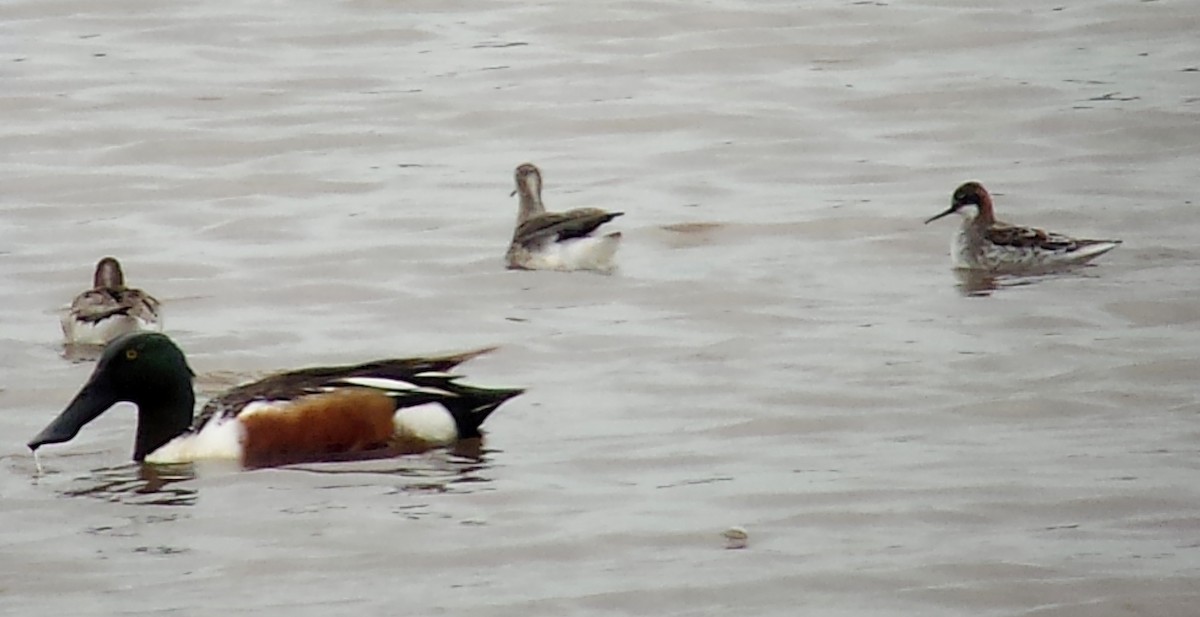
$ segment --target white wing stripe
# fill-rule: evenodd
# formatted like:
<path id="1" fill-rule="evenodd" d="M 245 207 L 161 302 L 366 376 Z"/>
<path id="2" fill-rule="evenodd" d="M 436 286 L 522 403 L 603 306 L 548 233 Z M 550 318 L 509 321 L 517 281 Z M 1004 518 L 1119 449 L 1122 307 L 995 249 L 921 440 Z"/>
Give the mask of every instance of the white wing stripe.
<path id="1" fill-rule="evenodd" d="M 422 393 L 445 397 L 458 397 L 455 393 L 442 389 L 430 387 L 419 387 L 412 391 Z"/>
<path id="2" fill-rule="evenodd" d="M 335 382 L 338 386 L 328 386 L 322 389 L 326 391 L 334 391 L 339 386 L 356 386 L 372 388 L 399 394 L 428 394 L 443 397 L 457 398 L 456 394 L 450 391 L 436 387 L 420 386 L 400 380 L 374 377 L 353 377 L 339 380 Z"/>
<path id="3" fill-rule="evenodd" d="M 399 380 L 393 379 L 373 377 L 350 377 L 352 378 L 339 379 L 336 383 L 373 388 L 384 390 L 401 391 L 418 390 L 422 388 L 411 383 Z"/>

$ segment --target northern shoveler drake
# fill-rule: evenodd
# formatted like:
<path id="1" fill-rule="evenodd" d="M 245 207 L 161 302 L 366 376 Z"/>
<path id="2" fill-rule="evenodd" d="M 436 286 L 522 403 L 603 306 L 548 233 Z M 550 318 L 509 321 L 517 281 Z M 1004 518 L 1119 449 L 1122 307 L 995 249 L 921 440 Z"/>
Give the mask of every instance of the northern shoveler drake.
<path id="1" fill-rule="evenodd" d="M 331 459 L 353 453 L 376 451 L 402 453 L 426 450 L 480 435 L 480 424 L 505 401 L 522 393 L 522 389 L 481 388 L 460 383 L 448 370 L 491 349 L 437 357 L 380 360 L 356 365 L 310 368 L 277 374 L 230 390 L 210 400 L 194 420 L 193 374 L 182 351 L 165 335 L 158 333 L 132 333 L 112 341 L 104 350 L 90 378 L 61 414 L 27 444 L 34 452 L 43 445 L 70 441 L 88 423 L 119 402 L 136 404 L 138 416 L 133 460 L 155 463 L 174 463 L 210 459 L 234 459 L 249 467 Z"/>
<path id="2" fill-rule="evenodd" d="M 540 170 L 534 164 L 526 163 L 517 167 L 514 175 L 516 187 L 512 194 L 521 196 L 515 231 L 506 256 L 508 268 L 513 269 L 570 271 L 575 270 L 591 270 L 610 273 L 615 267 L 613 259 L 621 237 L 620 231 L 599 236 L 593 235 L 600 226 L 624 214 L 620 212 L 609 212 L 596 208 L 580 208 L 558 213 L 547 212 L 541 199 L 542 179 Z"/>
<path id="3" fill-rule="evenodd" d="M 68 313 L 64 315 L 61 322 L 66 344 L 82 345 L 103 345 L 124 334 L 139 331 L 160 331 L 162 326 L 158 300 L 141 290 L 126 287 L 120 263 L 114 257 L 105 257 L 96 264 L 92 289 L 80 293 L 73 301 Z"/>
<path id="4" fill-rule="evenodd" d="M 1100 240 L 1078 239 L 1034 228 L 1010 225 L 996 220 L 991 196 L 979 182 L 966 182 L 953 193 L 950 209 L 926 220 L 925 224 L 957 212 L 965 218 L 952 243 L 952 259 L 956 268 L 997 272 L 1013 272 L 1050 269 L 1083 264 L 1111 250 L 1121 244 L 1121 240 Z"/>

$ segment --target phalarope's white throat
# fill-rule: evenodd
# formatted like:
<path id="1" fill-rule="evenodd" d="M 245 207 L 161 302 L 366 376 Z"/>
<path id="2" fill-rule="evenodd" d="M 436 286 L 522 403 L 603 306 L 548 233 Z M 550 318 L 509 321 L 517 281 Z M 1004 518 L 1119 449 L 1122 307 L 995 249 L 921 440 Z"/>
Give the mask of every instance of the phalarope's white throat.
<path id="1" fill-rule="evenodd" d="M 955 191 L 949 209 L 926 220 L 925 224 L 957 212 L 965 218 L 952 243 L 952 259 L 956 268 L 997 272 L 1019 272 L 1045 270 L 1085 263 L 1117 247 L 1122 241 L 1079 239 L 1034 228 L 1009 225 L 995 219 L 991 196 L 979 182 L 966 182 Z"/>
<path id="2" fill-rule="evenodd" d="M 93 288 L 80 293 L 73 301 L 68 313 L 63 316 L 62 325 L 65 341 L 68 345 L 103 345 L 123 334 L 140 331 L 160 331 L 162 326 L 159 310 L 160 302 L 142 290 L 126 287 L 122 270 L 118 260 L 112 257 L 105 257 L 98 262 L 94 274 Z"/>
<path id="3" fill-rule="evenodd" d="M 511 269 L 546 270 L 592 270 L 610 273 L 615 267 L 614 258 L 621 236 L 620 231 L 598 236 L 593 234 L 600 226 L 623 214 L 622 212 L 609 212 L 596 208 L 580 208 L 558 213 L 546 211 L 541 198 L 542 179 L 540 170 L 534 164 L 526 163 L 517 167 L 514 174 L 516 185 L 513 195 L 520 194 L 520 202 L 516 225 L 510 246 L 506 254 L 507 267 Z"/>

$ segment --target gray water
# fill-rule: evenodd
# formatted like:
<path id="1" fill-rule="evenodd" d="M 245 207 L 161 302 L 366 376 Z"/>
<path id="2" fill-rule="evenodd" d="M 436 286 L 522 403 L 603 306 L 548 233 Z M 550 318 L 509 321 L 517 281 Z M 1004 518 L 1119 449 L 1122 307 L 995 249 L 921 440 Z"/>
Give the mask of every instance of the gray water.
<path id="1" fill-rule="evenodd" d="M 1200 3 L 1180 1 L 1013 2 L 987 7 L 975 2 L 503 2 L 177 3 L 16 0 L 0 5 L 0 285 L 0 611 L 6 614 L 485 615 L 1195 615 L 1200 597 L 1200 449 L 1197 167 L 1200 143 Z M 91 424 L 70 444 L 45 448 L 41 476 L 23 444 L 63 407 L 92 369 L 63 357 L 57 316 L 106 253 L 122 258 L 129 281 L 164 300 L 167 332 L 188 352 L 202 396 L 281 368 L 502 346 L 462 368 L 476 383 L 530 387 L 491 418 L 484 450 L 248 471 L 217 465 L 139 471 L 129 463 L 135 414 L 123 405 Z M 1126 244 L 1088 269 L 1041 278 L 963 283 L 948 268 L 952 223 L 921 225 L 969 178 L 991 187 L 1002 219 L 1087 237 L 1121 237 Z M 617 275 L 508 272 L 501 263 L 516 211 L 510 173 L 524 160 L 541 165 L 551 208 L 594 206 L 627 212 Z M 721 532 L 737 524 L 750 532 L 748 548 L 726 551 Z"/>

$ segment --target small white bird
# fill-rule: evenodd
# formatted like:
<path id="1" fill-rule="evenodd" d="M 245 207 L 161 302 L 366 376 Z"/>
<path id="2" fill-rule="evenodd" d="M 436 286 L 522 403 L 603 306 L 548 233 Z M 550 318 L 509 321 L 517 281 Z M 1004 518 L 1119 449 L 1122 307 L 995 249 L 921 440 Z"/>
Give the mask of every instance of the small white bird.
<path id="1" fill-rule="evenodd" d="M 68 313 L 61 320 L 65 341 L 68 345 L 104 345 L 123 334 L 139 331 L 161 331 L 162 324 L 159 314 L 159 301 L 143 291 L 126 287 L 122 270 L 118 261 L 112 257 L 105 257 L 98 262 L 94 274 L 93 288 L 80 293 L 73 301 Z"/>
<path id="2" fill-rule="evenodd" d="M 516 186 L 513 195 L 520 194 L 520 205 L 513 238 L 506 254 L 507 267 L 513 269 L 569 271 L 574 270 L 592 270 L 607 273 L 615 269 L 614 258 L 621 236 L 619 231 L 600 236 L 592 235 L 600 226 L 623 214 L 622 212 L 609 212 L 596 208 L 581 208 L 558 213 L 546 211 L 541 198 L 542 179 L 540 171 L 534 164 L 526 163 L 517 167 L 514 175 Z"/>
<path id="3" fill-rule="evenodd" d="M 953 213 L 959 213 L 965 218 L 952 243 L 952 258 L 956 268 L 1004 273 L 1045 270 L 1085 263 L 1117 247 L 1122 241 L 1078 239 L 1034 228 L 1009 225 L 995 219 L 991 196 L 979 182 L 966 182 L 955 191 L 949 209 L 926 220 L 926 224 Z"/>

